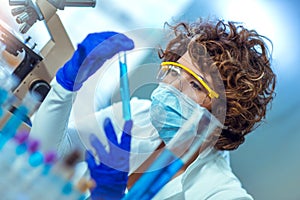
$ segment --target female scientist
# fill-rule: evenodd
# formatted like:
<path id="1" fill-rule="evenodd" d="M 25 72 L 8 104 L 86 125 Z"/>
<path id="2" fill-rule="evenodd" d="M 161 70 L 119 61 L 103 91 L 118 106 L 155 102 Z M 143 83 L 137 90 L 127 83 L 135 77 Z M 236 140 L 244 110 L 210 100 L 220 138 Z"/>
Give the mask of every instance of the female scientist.
<path id="1" fill-rule="evenodd" d="M 211 200 L 228 199 L 253 199 L 243 188 L 239 180 L 232 172 L 225 152 L 236 149 L 243 143 L 247 134 L 251 132 L 266 115 L 267 105 L 273 98 L 276 77 L 271 68 L 271 59 L 268 48 L 265 42 L 269 40 L 255 32 L 235 23 L 227 23 L 218 20 L 214 21 L 200 19 L 193 23 L 181 23 L 170 27 L 174 32 L 174 37 L 159 54 L 163 60 L 158 77 L 161 82 L 151 95 L 152 101 L 135 98 L 131 100 L 132 119 L 133 125 L 129 122 L 125 123 L 124 132 L 130 132 L 131 140 L 125 149 L 130 150 L 129 174 L 133 177 L 137 172 L 142 174 L 141 167 L 143 162 L 162 144 L 167 144 L 182 125 L 182 121 L 188 121 L 190 114 L 179 109 L 173 101 L 179 101 L 185 110 L 190 110 L 200 106 L 208 110 L 224 124 L 223 129 L 214 144 L 214 148 L 202 161 L 197 154 L 183 167 L 181 173 L 177 174 L 153 199 L 207 199 Z M 56 78 L 52 83 L 52 88 L 36 114 L 31 133 L 41 139 L 45 149 L 56 147 L 62 156 L 73 148 L 91 149 L 103 142 L 103 147 L 112 145 L 107 143 L 105 133 L 114 132 L 112 126 L 117 135 L 121 133 L 124 122 L 122 118 L 121 104 L 117 103 L 99 111 L 91 116 L 82 116 L 81 122 L 69 123 L 69 117 L 72 106 L 72 102 L 76 92 L 89 77 L 98 70 L 104 62 L 119 52 L 133 49 L 134 45 L 132 40 L 123 35 L 112 32 L 92 33 L 79 45 L 73 56 L 56 74 Z M 115 193 L 123 193 L 127 182 L 127 174 L 119 174 L 119 184 L 114 185 Z M 159 114 L 154 107 L 158 104 L 171 114 L 166 118 Z M 111 159 L 101 159 L 108 167 L 116 155 L 109 155 Z M 91 133 L 95 134 L 98 138 L 87 139 Z M 176 99 L 168 98 L 176 92 Z M 134 179 L 129 181 L 128 187 L 133 184 Z M 94 164 L 95 170 L 101 165 Z M 109 180 L 105 183 L 115 184 Z M 109 141 L 112 135 L 107 134 Z M 113 142 L 117 147 L 119 143 Z M 91 142 L 92 146 L 87 146 Z"/>

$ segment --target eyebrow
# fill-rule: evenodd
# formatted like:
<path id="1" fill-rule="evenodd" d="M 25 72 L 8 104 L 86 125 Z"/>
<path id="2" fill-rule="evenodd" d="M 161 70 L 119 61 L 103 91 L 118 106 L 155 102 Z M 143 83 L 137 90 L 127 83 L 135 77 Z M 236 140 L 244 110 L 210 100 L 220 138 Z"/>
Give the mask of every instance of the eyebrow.
<path id="1" fill-rule="evenodd" d="M 189 69 L 192 71 L 203 80 L 207 83 L 208 83 L 207 79 L 206 79 L 201 75 L 197 73 L 193 70 Z M 197 70 L 197 67 L 195 66 L 193 65 L 195 64 L 192 64 L 194 68 L 195 67 Z M 182 64 L 178 62 L 178 63 L 182 65 L 184 64 Z M 184 65 L 184 66 L 185 66 L 186 65 Z"/>
<path id="2" fill-rule="evenodd" d="M 206 79 L 201 75 L 197 73 L 194 71 L 193 70 L 194 73 L 207 83 L 208 83 L 207 79 Z"/>
<path id="3" fill-rule="evenodd" d="M 194 73 L 202 79 L 206 81 L 207 81 L 202 75 L 198 74 L 195 72 Z"/>

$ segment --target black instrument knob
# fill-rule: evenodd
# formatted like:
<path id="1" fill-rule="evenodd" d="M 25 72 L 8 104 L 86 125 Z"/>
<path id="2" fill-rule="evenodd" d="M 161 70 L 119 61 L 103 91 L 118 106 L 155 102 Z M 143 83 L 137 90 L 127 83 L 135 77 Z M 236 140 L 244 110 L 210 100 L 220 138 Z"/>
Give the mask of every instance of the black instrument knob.
<path id="1" fill-rule="evenodd" d="M 37 80 L 33 82 L 32 82 L 29 89 L 30 91 L 31 92 L 32 92 L 39 95 L 41 103 L 44 100 L 50 90 L 51 87 L 46 81 L 42 80 Z"/>

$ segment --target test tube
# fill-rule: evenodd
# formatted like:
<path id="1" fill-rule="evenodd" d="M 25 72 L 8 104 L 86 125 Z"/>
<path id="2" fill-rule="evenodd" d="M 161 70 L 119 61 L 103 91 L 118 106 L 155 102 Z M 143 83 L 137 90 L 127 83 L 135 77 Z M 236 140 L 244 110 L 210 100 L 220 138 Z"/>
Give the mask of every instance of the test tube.
<path id="1" fill-rule="evenodd" d="M 7 141 L 14 137 L 14 136 L 21 125 L 27 119 L 27 115 L 33 111 L 38 104 L 39 102 L 37 97 L 30 93 L 27 93 L 20 105 L 16 108 L 11 116 L 8 120 L 4 125 L 4 126 L 0 132 L 0 149 L 4 146 Z"/>
<path id="2" fill-rule="evenodd" d="M 119 58 L 120 76 L 120 92 L 122 101 L 123 115 L 124 120 L 129 120 L 131 119 L 130 100 L 130 93 L 128 76 L 127 67 L 126 52 L 124 52 L 122 57 L 121 53 L 119 53 Z"/>
<path id="3" fill-rule="evenodd" d="M 7 157 L 3 163 L 1 162 L 2 169 L 1 170 L 2 174 L 1 179 L 5 180 L 6 184 L 8 182 L 11 184 L 7 184 L 1 185 L 0 190 L 0 194 L 2 194 L 2 198 L 5 199 L 9 199 L 13 198 L 14 192 L 13 194 L 12 190 L 19 186 L 20 180 L 21 182 L 19 171 L 17 171 L 12 168 L 20 157 L 22 157 L 27 151 L 27 146 L 26 142 L 28 139 L 28 132 L 23 132 L 16 134 L 13 140 L 8 141 L 8 145 L 6 145 L 3 149 L 6 153 L 7 151 L 8 150 L 12 150 L 11 154 L 5 155 L 3 156 Z M 7 149 L 10 145 L 15 143 L 17 145 L 12 145 L 16 148 L 13 149 Z M 16 187 L 11 187 L 12 185 Z"/>
<path id="4" fill-rule="evenodd" d="M 51 174 L 51 180 L 50 178 L 51 184 L 56 183 L 55 186 L 54 190 L 52 194 L 51 199 L 61 199 L 68 198 L 73 194 L 74 190 L 73 184 L 72 182 L 72 178 L 74 174 L 74 168 L 80 156 L 80 152 L 76 150 L 74 150 L 61 161 L 57 163 L 52 168 L 50 172 Z"/>
<path id="5" fill-rule="evenodd" d="M 6 48 L 6 45 L 2 42 L 0 40 L 0 119 L 3 115 L 3 111 L 11 106 L 16 99 L 16 98 L 11 92 L 12 88 L 14 88 L 17 83 L 17 78 L 13 76 L 10 72 L 8 64 L 5 60 L 2 55 L 4 52 Z"/>

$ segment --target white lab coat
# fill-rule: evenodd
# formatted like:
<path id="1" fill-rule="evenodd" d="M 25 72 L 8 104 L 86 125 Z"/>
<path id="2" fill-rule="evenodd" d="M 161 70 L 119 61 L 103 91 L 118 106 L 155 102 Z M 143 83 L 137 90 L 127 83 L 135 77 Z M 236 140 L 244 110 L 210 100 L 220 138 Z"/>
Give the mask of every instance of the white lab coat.
<path id="1" fill-rule="evenodd" d="M 120 137 L 123 125 L 121 104 L 117 103 L 94 114 L 83 117 L 74 117 L 72 122 L 68 123 L 71 111 L 72 103 L 75 93 L 63 89 L 54 79 L 52 83 L 52 88 L 43 103 L 34 117 L 33 124 L 31 131 L 32 136 L 41 140 L 44 151 L 56 148 L 62 157 L 73 148 L 79 148 L 84 152 L 86 148 L 90 149 L 88 138 L 90 133 L 97 134 L 102 143 L 106 144 L 106 138 L 104 134 L 102 125 L 105 118 L 108 117 L 112 120 L 115 130 Z M 165 199 L 191 199 L 208 200 L 240 199 L 251 200 L 252 198 L 242 187 L 240 182 L 237 177 L 233 174 L 224 152 L 213 150 L 204 159 L 199 157 L 187 168 L 185 172 L 166 184 L 158 194 L 153 198 L 158 200 Z M 148 158 L 161 142 L 160 138 L 151 123 L 148 116 L 148 112 L 151 102 L 148 100 L 144 100 L 133 98 L 131 102 L 132 117 L 134 124 L 132 131 L 131 153 L 130 160 L 130 173 L 137 169 L 144 160 Z"/>

